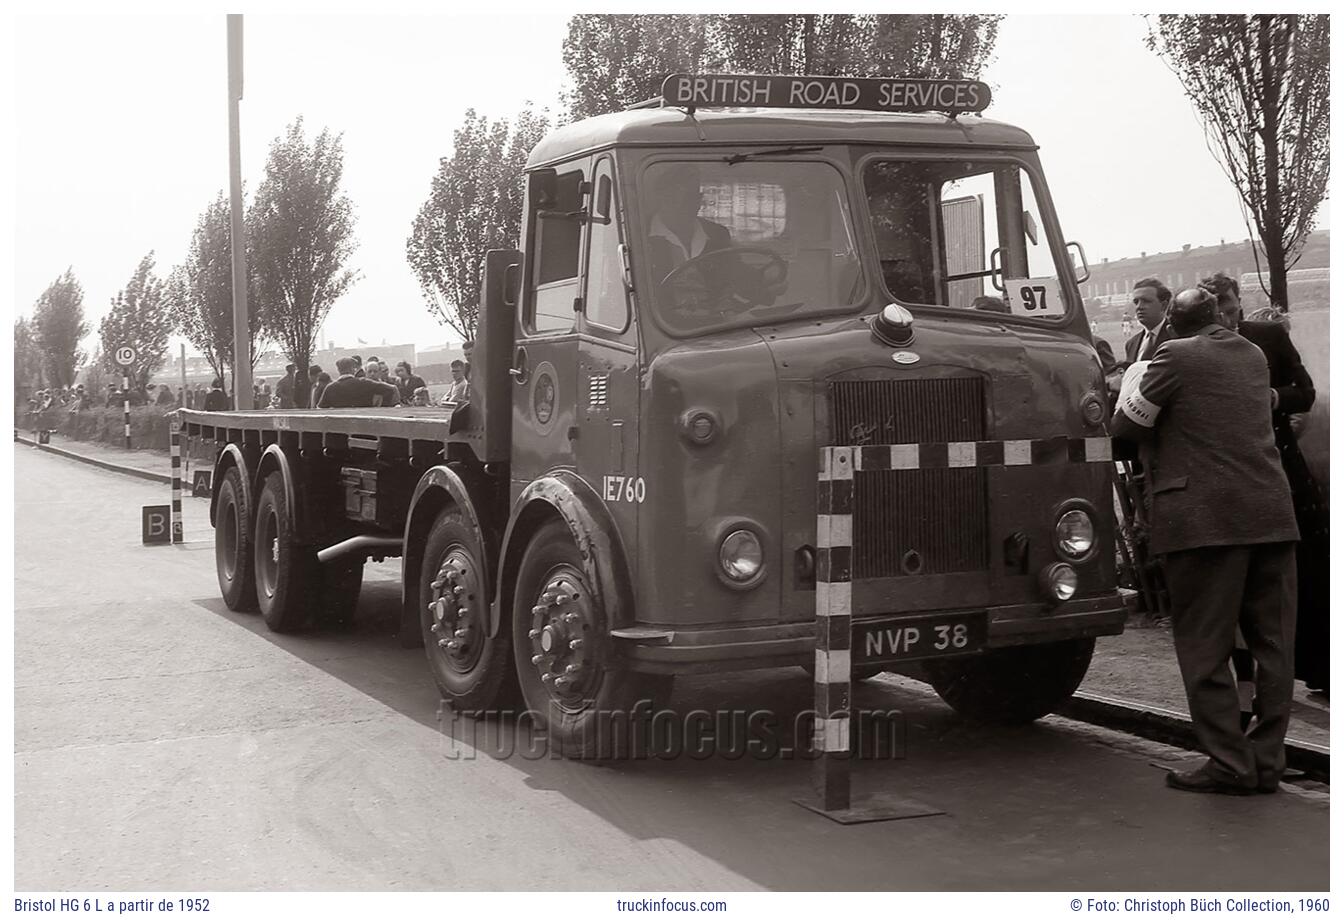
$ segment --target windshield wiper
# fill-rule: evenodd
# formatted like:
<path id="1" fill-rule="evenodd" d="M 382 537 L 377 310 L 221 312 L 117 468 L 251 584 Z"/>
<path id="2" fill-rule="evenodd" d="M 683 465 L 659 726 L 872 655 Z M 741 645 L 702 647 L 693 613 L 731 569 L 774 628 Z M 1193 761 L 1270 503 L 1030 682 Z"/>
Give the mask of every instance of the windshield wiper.
<path id="1" fill-rule="evenodd" d="M 819 146 L 787 146 L 783 147 L 773 148 L 745 153 L 736 153 L 723 158 L 725 162 L 732 165 L 759 157 L 770 156 L 820 152 L 823 148 Z"/>

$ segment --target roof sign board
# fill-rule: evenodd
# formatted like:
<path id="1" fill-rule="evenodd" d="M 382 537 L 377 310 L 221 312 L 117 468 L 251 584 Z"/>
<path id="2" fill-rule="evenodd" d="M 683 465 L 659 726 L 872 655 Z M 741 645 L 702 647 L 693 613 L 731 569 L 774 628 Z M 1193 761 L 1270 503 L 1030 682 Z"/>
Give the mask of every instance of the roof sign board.
<path id="1" fill-rule="evenodd" d="M 992 99 L 988 85 L 979 81 L 944 79 L 862 78 L 823 76 L 784 76 L 717 74 L 671 74 L 663 82 L 662 95 L 664 106 L 699 107 L 745 106 L 779 108 L 817 108 L 901 112 L 939 112 L 956 113 L 984 111 Z"/>

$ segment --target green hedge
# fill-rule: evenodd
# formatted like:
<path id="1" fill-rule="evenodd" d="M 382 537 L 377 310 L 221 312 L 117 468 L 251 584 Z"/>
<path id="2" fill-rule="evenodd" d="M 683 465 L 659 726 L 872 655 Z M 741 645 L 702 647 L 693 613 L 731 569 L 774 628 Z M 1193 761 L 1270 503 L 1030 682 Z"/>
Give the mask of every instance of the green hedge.
<path id="1" fill-rule="evenodd" d="M 50 409 L 33 417 L 25 410 L 16 413 L 16 427 L 29 432 L 40 428 L 54 431 L 69 439 L 93 442 L 100 442 L 121 446 L 124 442 L 124 422 L 122 409 L 96 408 L 73 412 L 63 407 Z M 131 408 L 131 437 L 133 449 L 169 450 L 170 438 L 166 407 L 143 406 Z"/>

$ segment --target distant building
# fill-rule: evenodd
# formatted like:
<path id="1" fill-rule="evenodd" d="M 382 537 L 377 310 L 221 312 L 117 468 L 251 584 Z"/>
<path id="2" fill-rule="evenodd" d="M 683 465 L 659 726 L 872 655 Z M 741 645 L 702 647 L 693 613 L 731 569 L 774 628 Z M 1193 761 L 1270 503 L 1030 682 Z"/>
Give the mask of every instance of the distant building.
<path id="1" fill-rule="evenodd" d="M 1240 280 L 1243 290 L 1243 299 L 1250 308 L 1261 305 L 1265 298 L 1255 282 L 1256 264 L 1249 239 L 1235 242 L 1199 247 L 1187 246 L 1176 252 L 1142 253 L 1138 256 L 1113 260 L 1105 259 L 1090 265 L 1091 277 L 1079 287 L 1092 318 L 1118 320 L 1130 302 L 1130 296 L 1134 283 L 1146 277 L 1156 277 L 1174 292 L 1196 285 L 1200 279 L 1219 271 Z M 1329 231 L 1318 231 L 1309 236 L 1300 260 L 1294 267 L 1296 278 L 1290 277 L 1290 304 L 1325 306 L 1328 298 L 1328 279 L 1323 293 L 1318 282 L 1323 272 L 1309 270 L 1329 269 Z M 1261 259 L 1261 266 L 1267 286 L 1269 276 Z"/>

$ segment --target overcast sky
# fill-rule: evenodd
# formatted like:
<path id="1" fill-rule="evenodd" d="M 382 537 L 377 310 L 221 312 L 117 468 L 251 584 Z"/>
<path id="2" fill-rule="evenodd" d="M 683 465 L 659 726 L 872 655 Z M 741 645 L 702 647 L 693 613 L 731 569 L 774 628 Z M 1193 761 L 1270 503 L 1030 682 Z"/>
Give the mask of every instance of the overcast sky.
<path id="1" fill-rule="evenodd" d="M 93 326 L 146 251 L 154 250 L 162 273 L 182 259 L 199 211 L 228 183 L 224 15 L 28 16 L 16 20 L 17 72 L 15 308 L 25 314 L 49 282 L 70 265 L 85 288 L 85 310 Z M 313 131 L 326 125 L 345 134 L 345 186 L 356 208 L 360 280 L 329 315 L 325 337 L 346 345 L 357 341 L 442 345 L 451 334 L 429 316 L 404 255 L 405 240 L 440 158 L 450 154 L 453 129 L 468 106 L 496 116 L 513 114 L 528 100 L 554 109 L 565 78 L 560 54 L 567 16 L 530 13 L 507 16 L 247 15 L 246 20 L 246 90 L 242 111 L 243 175 L 251 187 L 259 181 L 268 143 L 298 114 Z M 1169 69 L 1142 45 L 1146 27 L 1138 16 L 1013 15 L 1005 20 L 986 78 L 995 98 L 986 115 L 1023 126 L 1036 138 L 1066 237 L 1082 241 L 1092 261 L 1246 237 L 1235 194 L 1205 146 L 1202 129 Z"/>

